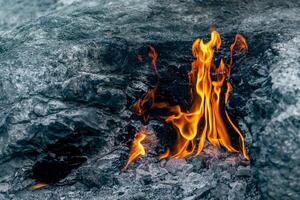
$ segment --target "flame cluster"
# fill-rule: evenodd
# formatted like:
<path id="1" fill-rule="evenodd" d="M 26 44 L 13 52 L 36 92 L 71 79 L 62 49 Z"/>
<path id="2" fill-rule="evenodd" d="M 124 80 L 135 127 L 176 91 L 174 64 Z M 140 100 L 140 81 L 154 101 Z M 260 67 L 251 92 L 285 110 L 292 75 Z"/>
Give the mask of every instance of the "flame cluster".
<path id="1" fill-rule="evenodd" d="M 232 87 L 229 80 L 231 65 L 226 65 L 223 59 L 221 59 L 218 68 L 213 61 L 215 50 L 221 48 L 221 37 L 217 31 L 212 31 L 210 41 L 206 43 L 201 39 L 196 39 L 192 46 L 192 52 L 195 59 L 192 64 L 191 70 L 189 74 L 189 78 L 191 86 L 192 102 L 189 110 L 183 112 L 179 105 L 171 106 L 167 103 L 155 103 L 152 107 L 168 109 L 172 115 L 166 117 L 165 121 L 172 124 L 177 132 L 177 137 L 175 145 L 172 149 L 161 155 L 160 158 L 170 157 L 175 158 L 182 158 L 194 154 L 198 155 L 202 151 L 206 139 L 212 144 L 219 147 L 223 147 L 230 152 L 237 152 L 240 150 L 232 144 L 228 131 L 227 124 L 230 124 L 239 138 L 240 148 L 245 158 L 249 160 L 244 143 L 244 139 L 242 134 L 232 121 L 229 115 L 225 109 L 224 103 L 227 103 Z M 235 41 L 231 46 L 231 54 L 230 63 L 232 63 L 232 54 L 234 49 L 242 50 L 241 49 L 247 48 L 246 40 L 239 34 L 235 36 Z M 225 88 L 225 92 L 221 91 Z"/>
<path id="2" fill-rule="evenodd" d="M 189 74 L 189 78 L 192 101 L 188 110 L 182 110 L 180 105 L 173 106 L 166 102 L 155 102 L 155 98 L 156 90 L 158 86 L 160 77 L 157 70 L 156 65 L 158 55 L 153 47 L 150 47 L 150 51 L 149 56 L 152 60 L 152 65 L 158 81 L 154 89 L 150 89 L 144 96 L 144 98 L 138 100 L 133 106 L 134 111 L 139 115 L 143 116 L 146 121 L 148 118 L 145 114 L 148 108 L 144 105 L 151 105 L 149 109 L 161 109 L 168 110 L 169 116 L 163 116 L 166 123 L 171 123 L 177 133 L 175 145 L 171 148 L 167 148 L 166 152 L 160 155 L 160 158 L 181 158 L 192 155 L 199 155 L 203 149 L 206 139 L 215 146 L 224 148 L 230 152 L 237 152 L 241 151 L 244 157 L 248 160 L 249 158 L 245 147 L 243 135 L 240 130 L 233 122 L 226 110 L 226 104 L 228 101 L 232 88 L 229 78 L 233 63 L 233 53 L 242 51 L 248 48 L 245 38 L 241 34 L 236 34 L 234 42 L 230 46 L 230 59 L 229 64 L 225 64 L 224 60 L 220 59 L 218 67 L 214 62 L 215 49 L 220 49 L 222 43 L 220 35 L 217 31 L 212 30 L 210 40 L 206 43 L 201 39 L 196 39 L 192 45 L 192 53 L 194 57 Z M 138 156 L 145 153 L 140 141 L 144 139 L 144 134 L 133 141 L 132 152 L 137 151 L 130 154 L 128 162 L 125 167 L 127 168 L 129 163 Z M 231 137 L 238 138 L 238 144 L 232 144 Z"/>

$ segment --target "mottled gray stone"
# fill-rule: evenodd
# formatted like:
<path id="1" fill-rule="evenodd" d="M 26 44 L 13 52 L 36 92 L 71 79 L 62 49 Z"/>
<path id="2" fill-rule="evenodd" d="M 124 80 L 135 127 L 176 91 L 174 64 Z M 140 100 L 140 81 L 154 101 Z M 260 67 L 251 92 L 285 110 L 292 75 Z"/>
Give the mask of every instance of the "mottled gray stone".
<path id="1" fill-rule="evenodd" d="M 185 168 L 186 163 L 187 163 L 185 159 L 169 159 L 166 163 L 164 167 L 171 173 L 174 173 L 179 170 L 183 170 L 184 166 Z"/>
<path id="2" fill-rule="evenodd" d="M 230 184 L 231 188 L 231 189 L 228 194 L 228 200 L 234 200 L 245 199 L 246 191 L 245 183 L 243 182 L 235 182 Z"/>
<path id="3" fill-rule="evenodd" d="M 299 34 L 299 4 L 298 0 L 282 1 L 254 1 L 148 0 L 48 0 L 44 1 L 30 0 L 0 0 L 0 187 L 0 199 L 101 199 L 110 200 L 123 199 L 176 199 L 258 199 L 299 199 Z M 199 157 L 176 161 L 172 160 L 158 161 L 155 148 L 147 156 L 133 163 L 126 172 L 121 172 L 128 154 L 128 141 L 134 134 L 126 129 L 131 126 L 138 130 L 141 124 L 129 106 L 151 86 L 154 78 L 148 61 L 137 63 L 136 55 L 150 45 L 155 46 L 159 54 L 158 67 L 168 89 L 177 84 L 183 88 L 187 85 L 181 81 L 192 60 L 190 49 L 192 41 L 197 37 L 208 38 L 208 27 L 216 24 L 226 47 L 233 39 L 234 33 L 240 32 L 246 36 L 249 44 L 249 53 L 241 58 L 233 68 L 231 80 L 234 89 L 229 101 L 228 110 L 236 119 L 244 133 L 251 160 L 251 170 L 247 170 L 249 163 L 234 154 L 207 148 Z M 36 163 L 45 160 L 68 167 L 75 164 L 59 182 L 35 191 L 29 189 L 35 182 L 30 175 Z M 185 89 L 173 89 L 174 99 L 182 97 Z M 38 168 L 40 172 L 47 171 L 58 174 L 64 170 Z M 167 132 L 157 132 L 159 140 Z M 154 131 L 157 124 L 149 124 Z M 78 164 L 79 158 L 86 160 Z"/>
<path id="4" fill-rule="evenodd" d="M 251 171 L 250 167 L 245 167 L 242 166 L 238 167 L 236 175 L 239 176 L 247 176 L 245 177 L 249 176 L 247 177 L 251 176 Z"/>

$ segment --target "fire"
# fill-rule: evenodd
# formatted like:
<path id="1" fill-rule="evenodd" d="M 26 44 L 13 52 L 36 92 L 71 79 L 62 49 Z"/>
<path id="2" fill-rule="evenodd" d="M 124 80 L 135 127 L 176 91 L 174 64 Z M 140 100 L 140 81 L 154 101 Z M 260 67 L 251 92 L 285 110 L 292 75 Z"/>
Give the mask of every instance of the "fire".
<path id="1" fill-rule="evenodd" d="M 46 183 L 38 183 L 36 184 L 31 187 L 33 191 L 34 190 L 39 189 L 45 187 L 49 185 Z"/>
<path id="2" fill-rule="evenodd" d="M 155 98 L 156 88 L 148 90 L 143 99 L 139 99 L 132 107 L 133 110 L 135 111 L 137 115 L 142 116 L 143 116 L 144 121 L 148 121 L 148 115 L 146 113 L 147 109 L 147 105 L 151 105 L 154 101 Z"/>
<path id="3" fill-rule="evenodd" d="M 150 47 L 150 51 L 148 55 L 152 60 L 151 64 L 152 62 L 152 66 L 153 70 L 154 71 L 158 79 L 159 79 L 160 76 L 159 76 L 157 68 L 157 63 L 158 55 L 154 47 L 150 46 L 149 49 Z"/>
<path id="4" fill-rule="evenodd" d="M 128 168 L 129 164 L 137 158 L 142 155 L 145 155 L 145 150 L 143 144 L 142 146 L 142 142 L 145 140 L 148 130 L 144 128 L 143 128 L 137 133 L 136 134 L 134 140 L 133 140 L 129 156 L 128 160 L 124 168 L 123 169 L 124 171 Z"/>
<path id="5" fill-rule="evenodd" d="M 237 48 L 239 51 L 248 47 L 245 39 L 241 35 L 237 34 L 235 38 L 235 42 L 230 46 L 231 53 L 230 60 L 230 64 L 227 66 L 222 58 L 217 68 L 213 61 L 215 50 L 221 48 L 221 38 L 218 32 L 214 30 L 211 33 L 211 37 L 210 41 L 206 43 L 201 39 L 196 39 L 192 46 L 192 52 L 195 59 L 192 64 L 191 70 L 189 74 L 189 78 L 191 85 L 192 102 L 189 110 L 183 112 L 179 105 L 171 106 L 167 103 L 155 103 L 154 107 L 159 108 L 168 109 L 172 114 L 166 117 L 165 121 L 172 124 L 177 132 L 177 137 L 175 145 L 172 150 L 168 149 L 160 158 L 170 157 L 175 158 L 181 158 L 195 154 L 199 155 L 203 148 L 206 139 L 212 144 L 219 147 L 223 147 L 230 152 L 238 152 L 239 148 L 233 145 L 230 138 L 227 126 L 230 124 L 239 138 L 240 148 L 245 158 L 249 159 L 244 143 L 244 139 L 239 129 L 235 126 L 225 108 L 225 103 L 227 103 L 232 87 L 229 81 L 229 77 L 232 64 L 232 58 L 233 50 Z"/>
<path id="6" fill-rule="evenodd" d="M 230 74 L 233 64 L 233 53 L 249 49 L 245 39 L 241 34 L 236 34 L 234 42 L 230 46 L 230 59 L 229 64 L 225 64 L 224 60 L 220 59 L 218 67 L 214 62 L 215 49 L 220 49 L 222 43 L 220 35 L 216 30 L 211 30 L 211 37 L 209 41 L 205 43 L 202 39 L 196 39 L 192 45 L 192 53 L 194 57 L 189 74 L 191 101 L 190 106 L 188 110 L 184 110 L 178 105 L 173 106 L 166 102 L 155 102 L 155 96 L 160 77 L 157 70 L 156 65 L 158 55 L 153 47 L 150 47 L 150 51 L 149 56 L 152 60 L 152 66 L 158 80 L 154 89 L 150 89 L 145 95 L 143 99 L 139 99 L 133 107 L 137 114 L 145 117 L 145 113 L 147 109 L 145 105 L 150 109 L 161 109 L 169 111 L 169 115 L 161 117 L 168 123 L 171 123 L 176 130 L 177 134 L 175 145 L 167 149 L 164 153 L 160 155 L 160 159 L 171 157 L 172 158 L 183 158 L 187 156 L 200 154 L 207 139 L 212 145 L 225 148 L 228 152 L 237 152 L 241 151 L 246 160 L 250 160 L 245 147 L 243 135 L 240 130 L 235 124 L 226 110 L 226 106 L 232 89 L 231 83 L 229 82 Z M 140 153 L 131 154 L 130 157 L 135 158 L 143 152 L 144 154 L 144 150 L 133 150 Z M 231 141 L 233 138 L 237 139 L 238 145 Z M 140 139 L 143 140 L 145 136 L 140 136 Z M 129 159 L 129 163 L 134 159 Z"/>
<path id="7" fill-rule="evenodd" d="M 151 109 L 152 106 L 155 100 L 155 96 L 157 88 L 159 85 L 160 76 L 157 69 L 157 63 L 158 55 L 154 47 L 150 46 L 149 45 L 150 50 L 148 55 L 151 59 L 152 69 L 154 72 L 157 78 L 157 81 L 155 86 L 153 89 L 149 89 L 144 96 L 144 98 L 138 100 L 132 107 L 133 109 L 138 115 L 143 116 L 144 120 L 144 121 L 148 121 L 148 116 L 146 113 L 149 108 Z"/>

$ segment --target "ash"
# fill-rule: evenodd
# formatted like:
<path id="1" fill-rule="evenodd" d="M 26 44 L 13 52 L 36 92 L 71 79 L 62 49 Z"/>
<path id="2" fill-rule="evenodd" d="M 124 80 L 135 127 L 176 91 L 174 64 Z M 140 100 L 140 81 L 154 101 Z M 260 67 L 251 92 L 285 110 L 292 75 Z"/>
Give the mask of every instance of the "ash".
<path id="1" fill-rule="evenodd" d="M 300 199 L 300 151 L 300 102 L 300 67 L 300 27 L 299 4 L 298 0 L 282 1 L 256 1 L 148 0 L 98 0 L 22 0 L 0 0 L 0 171 L 0 199 L 45 199 L 80 199 L 121 199 L 182 199 L 187 200 L 212 199 L 276 199 L 281 200 Z M 209 39 L 208 27 L 216 25 L 226 48 L 233 40 L 234 34 L 238 32 L 246 36 L 249 47 L 249 53 L 236 60 L 232 73 L 233 92 L 229 101 L 228 109 L 245 134 L 246 145 L 251 159 L 248 163 L 239 154 L 231 154 L 207 144 L 200 156 L 183 159 L 172 159 L 158 160 L 158 154 L 172 133 L 172 129 L 156 118 L 144 126 L 152 130 L 156 143 L 146 155 L 133 162 L 125 172 L 120 171 L 126 162 L 132 137 L 142 124 L 141 120 L 129 107 L 156 82 L 146 57 L 140 62 L 137 55 L 145 56 L 149 45 L 154 46 L 159 54 L 158 69 L 162 79 L 160 95 L 171 98 L 174 104 L 183 102 L 186 96 L 187 80 L 186 74 L 192 61 L 191 50 L 192 41 L 198 37 Z M 30 189 L 33 185 L 41 182 L 48 182 L 48 186 L 35 190 Z"/>

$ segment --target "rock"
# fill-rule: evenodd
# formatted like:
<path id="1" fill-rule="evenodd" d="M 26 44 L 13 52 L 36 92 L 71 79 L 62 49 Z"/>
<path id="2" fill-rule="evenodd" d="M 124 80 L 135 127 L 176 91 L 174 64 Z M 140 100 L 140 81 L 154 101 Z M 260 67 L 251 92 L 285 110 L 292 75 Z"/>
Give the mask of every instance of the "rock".
<path id="1" fill-rule="evenodd" d="M 183 170 L 186 164 L 187 164 L 185 159 L 169 159 L 165 165 L 165 167 L 170 173 L 174 173 L 179 170 Z"/>
<path id="2" fill-rule="evenodd" d="M 276 60 L 271 67 L 271 78 L 273 95 L 269 97 L 268 105 L 274 108 L 271 116 L 261 124 L 262 130 L 254 129 L 257 136 L 258 134 L 257 156 L 255 160 L 255 164 L 259 179 L 258 184 L 262 192 L 262 196 L 267 199 L 299 199 L 300 195 L 299 191 L 300 185 L 299 178 L 300 158 L 298 152 L 300 144 L 299 131 L 300 117 L 299 88 L 296 86 L 299 81 L 299 70 L 294 63 L 299 63 L 298 58 L 300 54 L 300 37 L 297 36 L 290 40 L 275 44 L 273 48 L 279 52 Z M 278 106 L 273 106 L 275 101 Z M 264 109 L 266 113 L 268 108 Z"/>
<path id="3" fill-rule="evenodd" d="M 249 177 L 251 176 L 251 171 L 250 167 L 245 167 L 239 166 L 237 170 L 237 171 L 236 175 L 238 176 L 242 176 Z"/>
<path id="4" fill-rule="evenodd" d="M 6 200 L 8 198 L 6 197 L 2 194 L 0 194 L 0 200 Z"/>
<path id="5" fill-rule="evenodd" d="M 1 183 L 0 186 L 0 192 L 2 193 L 6 193 L 9 189 L 9 184 L 7 183 Z"/>
<path id="6" fill-rule="evenodd" d="M 225 180 L 230 180 L 231 176 L 231 174 L 226 171 L 223 173 L 222 172 L 222 177 L 221 178 Z"/>
<path id="7" fill-rule="evenodd" d="M 211 182 L 210 184 L 206 177 L 202 177 L 200 174 L 194 173 L 193 172 L 189 174 L 188 173 L 187 178 L 185 178 L 183 183 L 181 187 L 185 196 L 188 196 L 192 194 L 195 194 L 200 197 L 204 192 L 208 191 L 211 187 Z"/>
<path id="8" fill-rule="evenodd" d="M 0 0 L 0 195 L 0 199 L 106 199 L 110 200 L 121 199 L 207 199 L 221 198 L 236 199 L 299 199 L 299 107 L 299 4 L 297 0 L 283 1 L 246 1 L 156 0 L 152 1 L 132 0 L 103 1 L 99 0 L 9 0 Z M 151 69 L 148 54 L 148 45 L 154 46 L 158 52 L 158 70 L 162 78 L 158 97 L 171 99 L 174 104 L 185 102 L 187 95 L 188 81 L 186 76 L 192 61 L 191 46 L 194 39 L 200 37 L 207 41 L 209 27 L 215 23 L 223 38 L 223 47 L 227 49 L 237 31 L 246 36 L 249 47 L 248 54 L 236 59 L 230 79 L 233 89 L 227 108 L 245 135 L 245 142 L 251 158 L 251 168 L 237 155 L 210 147 L 197 157 L 193 158 L 158 161 L 156 147 L 140 162 L 136 162 L 127 172 L 121 172 L 128 155 L 128 148 L 136 130 L 143 124 L 142 120 L 132 112 L 131 105 L 147 91 L 156 81 Z M 158 119 L 160 126 L 150 126 L 156 131 L 159 149 L 166 144 L 171 145 L 174 139 L 174 129 Z M 56 179 L 50 186 L 33 192 L 29 189 L 36 178 L 49 181 L 49 176 Z M 143 62 L 138 61 L 137 54 L 143 55 Z M 219 54 L 226 52 L 221 49 L 216 53 L 219 60 Z"/>
<path id="9" fill-rule="evenodd" d="M 230 183 L 231 189 L 228 194 L 228 200 L 234 200 L 245 199 L 246 191 L 245 183 L 243 182 L 235 182 L 231 184 Z"/>
<path id="10" fill-rule="evenodd" d="M 142 192 L 140 192 L 134 195 L 129 198 L 131 200 L 146 200 L 146 194 Z"/>
<path id="11" fill-rule="evenodd" d="M 224 183 L 219 183 L 221 184 L 218 184 L 216 188 L 211 192 L 212 194 L 212 198 L 215 199 L 229 199 L 229 194 L 228 194 L 231 189 L 232 188 L 228 187 L 230 186 Z"/>

